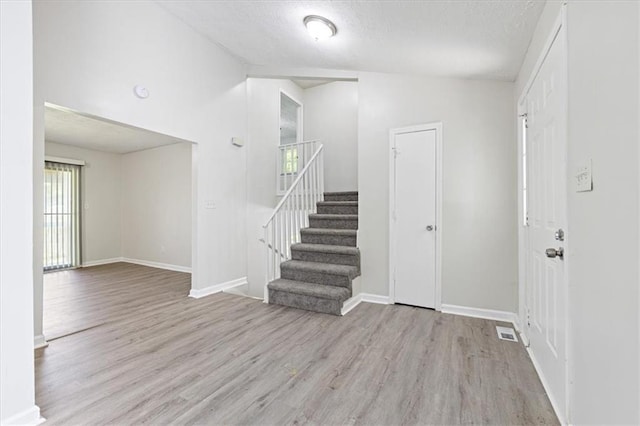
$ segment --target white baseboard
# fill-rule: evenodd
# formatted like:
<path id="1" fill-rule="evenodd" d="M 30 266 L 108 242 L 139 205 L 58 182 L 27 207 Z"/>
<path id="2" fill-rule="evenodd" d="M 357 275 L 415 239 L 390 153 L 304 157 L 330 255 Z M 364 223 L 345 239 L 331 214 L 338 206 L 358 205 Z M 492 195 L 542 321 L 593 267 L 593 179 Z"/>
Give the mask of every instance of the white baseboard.
<path id="1" fill-rule="evenodd" d="M 188 297 L 196 298 L 200 298 L 226 290 L 235 287 L 243 285 L 248 284 L 247 277 L 242 277 L 235 280 L 228 281 L 223 283 L 210 286 L 203 289 L 191 289 Z"/>
<path id="2" fill-rule="evenodd" d="M 366 293 L 362 293 L 360 294 L 362 302 L 372 303 L 379 304 L 390 304 L 390 300 L 389 296 L 385 296 Z"/>
<path id="3" fill-rule="evenodd" d="M 192 269 L 188 267 L 151 261 L 121 257 L 106 259 L 93 261 L 83 262 L 82 267 L 89 267 L 109 264 L 121 262 L 130 263 L 145 266 L 168 270 L 179 272 L 191 273 Z"/>
<path id="4" fill-rule="evenodd" d="M 48 346 L 48 343 L 45 338 L 43 334 L 38 335 L 34 336 L 34 349 L 40 349 Z"/>
<path id="5" fill-rule="evenodd" d="M 123 261 L 121 257 L 117 257 L 117 258 L 104 259 L 92 261 L 83 262 L 82 267 L 89 267 L 102 265 L 115 263 Z"/>
<path id="6" fill-rule="evenodd" d="M 134 259 L 122 257 L 120 261 L 145 266 L 174 271 L 179 272 L 191 273 L 192 271 L 191 267 L 187 267 L 176 265 L 144 260 Z"/>
<path id="7" fill-rule="evenodd" d="M 344 302 L 343 307 L 341 311 L 341 315 L 345 316 L 344 315 L 355 308 L 358 305 L 363 302 L 369 303 L 380 304 L 390 304 L 389 296 L 384 296 L 366 293 L 359 293 Z"/>
<path id="8" fill-rule="evenodd" d="M 40 416 L 40 410 L 37 405 L 33 405 L 32 407 L 7 419 L 0 419 L 0 424 L 3 426 L 33 426 L 42 424 L 46 420 Z"/>
<path id="9" fill-rule="evenodd" d="M 558 403 L 554 396 L 550 391 L 550 386 L 549 388 L 548 382 L 541 369 L 538 362 L 533 353 L 530 349 L 529 345 L 526 345 L 526 349 L 533 364 L 539 378 L 541 382 L 554 411 L 561 425 L 566 425 L 568 424 L 563 414 L 559 409 L 561 407 Z"/>
<path id="10" fill-rule="evenodd" d="M 445 313 L 465 316 L 498 321 L 512 323 L 517 328 L 518 321 L 517 314 L 512 312 L 485 309 L 461 306 L 456 305 L 442 304 L 442 312 Z"/>
<path id="11" fill-rule="evenodd" d="M 363 295 L 359 294 L 357 295 L 352 297 L 346 300 L 343 304 L 343 306 L 341 310 L 341 315 L 345 315 L 350 311 L 353 309 L 362 302 L 362 296 Z"/>

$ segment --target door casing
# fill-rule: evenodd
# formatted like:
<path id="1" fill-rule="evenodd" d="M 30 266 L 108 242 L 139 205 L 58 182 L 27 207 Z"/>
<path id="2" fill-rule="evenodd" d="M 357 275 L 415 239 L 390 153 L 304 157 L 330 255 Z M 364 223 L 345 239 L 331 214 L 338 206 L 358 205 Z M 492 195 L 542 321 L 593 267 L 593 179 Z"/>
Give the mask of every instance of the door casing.
<path id="1" fill-rule="evenodd" d="M 426 131 L 436 131 L 436 213 L 435 230 L 436 234 L 435 261 L 435 311 L 442 311 L 442 286 L 441 282 L 442 260 L 442 237 L 443 233 L 442 220 L 442 204 L 443 188 L 442 184 L 443 164 L 442 157 L 443 127 L 442 122 L 431 123 L 399 128 L 391 129 L 389 133 L 389 147 L 388 151 L 389 159 L 389 303 L 395 304 L 395 281 L 396 255 L 395 202 L 396 185 L 395 178 L 395 159 L 394 144 L 395 136 L 399 134 Z"/>

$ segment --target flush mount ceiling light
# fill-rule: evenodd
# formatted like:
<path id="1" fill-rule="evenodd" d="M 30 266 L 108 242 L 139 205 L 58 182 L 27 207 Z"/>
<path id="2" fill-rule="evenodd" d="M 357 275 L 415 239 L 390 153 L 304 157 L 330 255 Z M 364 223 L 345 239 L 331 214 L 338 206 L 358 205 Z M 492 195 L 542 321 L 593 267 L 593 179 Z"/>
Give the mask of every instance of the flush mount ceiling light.
<path id="1" fill-rule="evenodd" d="M 313 15 L 309 15 L 304 18 L 303 22 L 311 36 L 317 41 L 320 40 L 327 39 L 334 36 L 337 32 L 336 26 L 329 20 L 321 16 Z"/>

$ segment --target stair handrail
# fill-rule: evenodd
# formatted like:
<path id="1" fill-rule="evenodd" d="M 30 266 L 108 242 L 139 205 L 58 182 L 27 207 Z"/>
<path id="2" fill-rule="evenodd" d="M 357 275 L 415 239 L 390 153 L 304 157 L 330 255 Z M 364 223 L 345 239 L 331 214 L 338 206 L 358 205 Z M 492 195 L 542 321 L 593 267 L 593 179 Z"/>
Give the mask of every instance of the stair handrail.
<path id="1" fill-rule="evenodd" d="M 291 255 L 290 245 L 300 241 L 300 229 L 308 226 L 308 215 L 316 212 L 316 203 L 323 200 L 324 188 L 324 159 L 323 144 L 320 144 L 274 209 L 263 227 L 266 256 L 266 274 L 264 286 L 264 301 L 268 304 L 268 283 L 280 277 L 279 265 L 284 261 L 290 259 Z"/>

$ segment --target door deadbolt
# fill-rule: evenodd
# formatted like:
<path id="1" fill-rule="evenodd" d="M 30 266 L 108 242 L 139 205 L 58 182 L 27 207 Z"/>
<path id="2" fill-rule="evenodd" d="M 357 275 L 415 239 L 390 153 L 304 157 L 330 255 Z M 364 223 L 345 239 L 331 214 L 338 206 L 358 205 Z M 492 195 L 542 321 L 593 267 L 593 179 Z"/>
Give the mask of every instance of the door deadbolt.
<path id="1" fill-rule="evenodd" d="M 432 231 L 434 230 L 434 226 L 430 225 L 428 225 L 427 227 L 426 225 L 426 230 L 428 231 Z"/>
<path id="2" fill-rule="evenodd" d="M 559 241 L 564 241 L 565 234 L 563 230 L 564 229 L 558 229 L 555 233 L 554 235 L 556 240 Z"/>
<path id="3" fill-rule="evenodd" d="M 554 258 L 558 257 L 563 260 L 564 255 L 564 251 L 563 247 L 561 247 L 557 249 L 553 248 L 547 248 L 545 252 L 547 257 L 550 258 Z"/>

